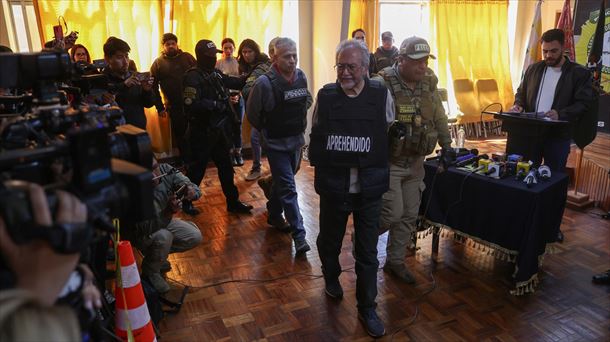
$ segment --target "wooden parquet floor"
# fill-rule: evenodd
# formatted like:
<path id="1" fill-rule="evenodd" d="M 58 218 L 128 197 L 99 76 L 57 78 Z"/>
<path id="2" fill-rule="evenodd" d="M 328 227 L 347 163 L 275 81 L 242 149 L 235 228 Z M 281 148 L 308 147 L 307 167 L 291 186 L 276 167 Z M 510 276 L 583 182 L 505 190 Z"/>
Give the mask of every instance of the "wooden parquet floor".
<path id="1" fill-rule="evenodd" d="M 305 160 L 297 177 L 297 187 L 308 240 L 313 249 L 303 257 L 295 257 L 290 236 L 267 227 L 264 195 L 256 183 L 242 180 L 251 163 L 235 170 L 241 199 L 255 206 L 251 215 L 231 215 L 227 213 L 215 168 L 209 168 L 202 184 L 203 196 L 195 205 L 203 212 L 193 219 L 203 232 L 204 242 L 192 251 L 171 255 L 172 270 L 167 275 L 177 289 L 182 288 L 177 282 L 192 286 L 180 313 L 166 317 L 160 324 L 161 341 L 371 341 L 357 319 L 354 264 L 351 254 L 351 219 L 344 239 L 340 261 L 344 271 L 339 278 L 346 294 L 341 302 L 335 302 L 326 298 L 315 241 L 318 231 L 318 212 L 319 200 L 313 188 L 313 170 Z M 591 284 L 591 275 L 610 269 L 610 223 L 593 214 L 566 210 L 562 225 L 566 239 L 555 254 L 545 256 L 538 289 L 534 294 L 518 297 L 509 294 L 513 265 L 456 242 L 451 238 L 441 238 L 439 254 L 436 260 L 431 257 L 431 235 L 419 241 L 420 249 L 405 261 L 415 275 L 418 284 L 412 286 L 400 283 L 380 270 L 378 274 L 378 313 L 385 323 L 388 332 L 383 341 L 610 341 L 610 287 Z M 384 264 L 387 232 L 380 237 L 378 248 L 380 265 Z M 487 150 L 477 141 L 478 150 L 493 152 L 503 141 L 485 143 Z M 170 297 L 177 295 L 178 290 L 171 290 Z"/>

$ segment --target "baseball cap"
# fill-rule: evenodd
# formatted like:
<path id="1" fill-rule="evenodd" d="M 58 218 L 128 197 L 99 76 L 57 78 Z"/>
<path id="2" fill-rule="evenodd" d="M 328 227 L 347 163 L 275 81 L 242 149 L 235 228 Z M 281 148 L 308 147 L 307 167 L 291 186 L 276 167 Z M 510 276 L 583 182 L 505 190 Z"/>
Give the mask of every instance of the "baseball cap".
<path id="1" fill-rule="evenodd" d="M 404 55 L 412 59 L 419 59 L 424 57 L 429 56 L 433 59 L 437 59 L 434 55 L 430 54 L 430 47 L 428 43 L 425 39 L 419 37 L 413 36 L 412 37 L 405 39 L 402 43 L 400 47 L 399 54 Z"/>
<path id="2" fill-rule="evenodd" d="M 198 56 L 199 55 L 205 55 L 211 57 L 215 57 L 217 53 L 222 53 L 211 40 L 206 40 L 204 39 L 199 41 L 196 45 L 195 50 Z"/>
<path id="3" fill-rule="evenodd" d="M 383 32 L 381 36 L 382 40 L 389 39 L 393 39 L 393 35 L 392 32 L 388 31 L 384 31 L 386 32 Z"/>

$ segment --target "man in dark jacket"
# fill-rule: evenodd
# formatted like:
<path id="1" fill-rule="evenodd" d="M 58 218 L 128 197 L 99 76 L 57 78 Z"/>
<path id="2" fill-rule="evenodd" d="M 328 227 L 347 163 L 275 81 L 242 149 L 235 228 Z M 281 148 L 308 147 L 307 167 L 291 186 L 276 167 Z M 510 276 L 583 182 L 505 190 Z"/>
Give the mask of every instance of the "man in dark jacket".
<path id="1" fill-rule="evenodd" d="M 110 93 L 114 95 L 117 103 L 124 113 L 127 124 L 131 124 L 145 130 L 147 121 L 144 111 L 144 107 L 148 108 L 153 106 L 153 97 L 152 86 L 154 79 L 145 74 L 129 71 L 129 58 L 130 46 L 124 41 L 115 37 L 109 37 L 103 47 L 104 56 L 107 66 L 103 72 L 108 78 L 109 85 L 108 86 Z"/>
<path id="2" fill-rule="evenodd" d="M 187 137 L 189 145 L 188 160 L 188 176 L 198 187 L 204 176 L 208 161 L 211 158 L 217 166 L 220 183 L 227 202 L 227 211 L 237 213 L 249 213 L 253 206 L 238 201 L 238 190 L 234 183 L 233 174 L 233 167 L 229 155 L 230 143 L 226 134 L 227 126 L 233 123 L 234 117 L 229 104 L 229 89 L 242 89 L 245 83 L 245 78 L 230 77 L 215 68 L 217 58 L 216 54 L 222 52 L 216 48 L 215 44 L 209 40 L 200 40 L 195 47 L 197 62 L 197 66 L 188 70 L 184 77 L 183 101 L 189 122 Z M 190 203 L 185 203 L 184 207 L 189 207 Z M 197 210 L 191 210 L 194 214 Z"/>
<path id="3" fill-rule="evenodd" d="M 186 129 L 186 121 L 183 110 L 182 99 L 182 82 L 185 72 L 196 65 L 196 60 L 192 55 L 179 49 L 177 43 L 178 37 L 171 33 L 165 33 L 162 38 L 163 50 L 162 55 L 155 60 L 150 68 L 151 75 L 154 79 L 153 91 L 155 94 L 155 105 L 159 115 L 169 114 L 171 121 L 172 139 L 174 146 L 178 148 L 183 159 L 184 151 L 184 136 Z M 159 91 L 159 84 L 164 96 L 165 104 L 161 99 Z"/>
<path id="4" fill-rule="evenodd" d="M 514 125 L 505 121 L 502 128 L 509 132 L 507 144 L 507 153 L 521 154 L 536 165 L 540 165 L 542 161 L 554 171 L 563 171 L 565 167 L 570 148 L 571 140 L 574 134 L 574 125 L 583 114 L 589 110 L 593 96 L 592 84 L 590 72 L 582 66 L 572 62 L 563 55 L 564 47 L 564 32 L 559 29 L 552 29 L 542 34 L 542 51 L 544 60 L 531 65 L 526 71 L 520 86 L 517 91 L 511 112 L 536 112 L 551 120 L 562 120 L 570 122 L 565 125 L 533 125 L 528 127 L 516 129 Z"/>

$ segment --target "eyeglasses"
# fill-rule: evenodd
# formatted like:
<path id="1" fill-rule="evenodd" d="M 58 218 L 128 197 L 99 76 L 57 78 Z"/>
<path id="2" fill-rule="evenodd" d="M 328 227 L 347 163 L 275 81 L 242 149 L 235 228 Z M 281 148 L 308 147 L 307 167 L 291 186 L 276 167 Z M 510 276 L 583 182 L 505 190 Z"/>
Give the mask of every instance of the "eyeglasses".
<path id="1" fill-rule="evenodd" d="M 354 73 L 359 66 L 360 65 L 354 64 L 349 64 L 337 63 L 334 67 L 338 72 L 342 72 L 347 69 L 349 71 L 347 72 Z"/>

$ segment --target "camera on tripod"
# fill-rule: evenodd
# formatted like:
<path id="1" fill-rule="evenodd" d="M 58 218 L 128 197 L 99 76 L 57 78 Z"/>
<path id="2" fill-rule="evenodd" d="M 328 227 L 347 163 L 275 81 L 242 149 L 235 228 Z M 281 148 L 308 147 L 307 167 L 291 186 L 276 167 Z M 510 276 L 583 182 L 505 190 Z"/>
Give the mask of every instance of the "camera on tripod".
<path id="1" fill-rule="evenodd" d="M 0 172 L 3 180 L 14 179 L 25 180 L 43 185 L 48 190 L 61 188 L 73 193 L 87 205 L 89 224 L 80 231 L 63 227 L 53 239 L 38 234 L 34 229 L 33 218 L 26 195 L 0 185 L 0 210 L 5 220 L 9 234 L 15 243 L 24 243 L 32 239 L 47 239 L 56 251 L 63 253 L 74 253 L 86 247 L 94 232 L 92 227 L 109 231 L 113 229 L 112 220 L 119 218 L 124 225 L 152 218 L 154 214 L 152 199 L 152 154 L 149 137 L 145 131 L 130 125 L 120 125 L 124 121 L 121 109 L 92 106 L 78 110 L 61 103 L 57 83 L 71 78 L 74 74 L 74 68 L 67 53 L 58 52 L 44 52 L 31 54 L 0 54 L 0 88 L 20 89 L 31 99 L 32 110 L 25 114 L 4 114 L 0 142 Z"/>

